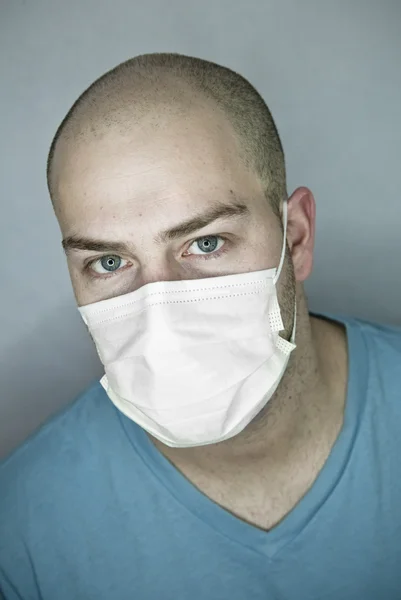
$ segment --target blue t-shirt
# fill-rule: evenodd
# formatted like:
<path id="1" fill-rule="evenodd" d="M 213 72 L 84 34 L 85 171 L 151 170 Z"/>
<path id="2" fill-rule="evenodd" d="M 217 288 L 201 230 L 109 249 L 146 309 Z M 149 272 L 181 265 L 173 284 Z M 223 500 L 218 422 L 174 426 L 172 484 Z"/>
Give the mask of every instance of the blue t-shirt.
<path id="1" fill-rule="evenodd" d="M 401 330 L 350 319 L 346 321 L 349 349 L 349 377 L 344 426 L 313 487 L 279 525 L 267 533 L 237 518 L 202 494 L 161 455 L 143 430 L 116 409 L 97 382 L 72 405 L 50 421 L 16 451 L 0 466 L 0 588 L 6 599 L 47 600 L 401 600 Z"/>

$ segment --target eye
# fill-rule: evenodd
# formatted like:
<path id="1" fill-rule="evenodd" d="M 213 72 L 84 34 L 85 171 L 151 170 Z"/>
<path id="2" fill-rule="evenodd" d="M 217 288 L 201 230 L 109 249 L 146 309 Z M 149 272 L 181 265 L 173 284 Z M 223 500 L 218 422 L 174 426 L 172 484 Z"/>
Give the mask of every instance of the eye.
<path id="1" fill-rule="evenodd" d="M 116 255 L 106 255 L 99 259 L 97 259 L 90 263 L 90 268 L 94 271 L 99 274 L 103 274 L 112 273 L 118 270 L 126 265 L 127 261 Z"/>
<path id="2" fill-rule="evenodd" d="M 208 235 L 196 239 L 188 248 L 187 253 L 197 255 L 205 255 L 218 253 L 218 252 L 224 244 L 225 240 L 221 236 L 215 235 Z"/>

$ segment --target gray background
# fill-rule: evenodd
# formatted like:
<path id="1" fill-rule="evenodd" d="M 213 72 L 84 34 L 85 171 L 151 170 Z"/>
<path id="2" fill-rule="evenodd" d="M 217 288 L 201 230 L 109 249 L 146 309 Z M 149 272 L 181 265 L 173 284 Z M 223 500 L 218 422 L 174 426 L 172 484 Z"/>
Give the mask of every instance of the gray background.
<path id="1" fill-rule="evenodd" d="M 315 270 L 307 286 L 312 309 L 357 315 L 382 322 L 401 323 L 400 249 L 401 203 L 399 191 L 401 182 L 401 4 L 400 0 L 356 0 L 338 1 L 312 0 L 117 0 L 100 2 L 96 0 L 0 0 L 0 45 L 1 125 L 0 146 L 1 226 L 0 454 L 5 454 L 52 413 L 68 402 L 101 372 L 95 352 L 77 313 L 60 244 L 60 236 L 45 187 L 45 160 L 51 137 L 71 103 L 98 75 L 135 54 L 151 51 L 179 51 L 220 62 L 243 73 L 264 95 L 274 115 L 286 149 L 289 192 L 302 183 L 314 191 L 318 208 Z"/>

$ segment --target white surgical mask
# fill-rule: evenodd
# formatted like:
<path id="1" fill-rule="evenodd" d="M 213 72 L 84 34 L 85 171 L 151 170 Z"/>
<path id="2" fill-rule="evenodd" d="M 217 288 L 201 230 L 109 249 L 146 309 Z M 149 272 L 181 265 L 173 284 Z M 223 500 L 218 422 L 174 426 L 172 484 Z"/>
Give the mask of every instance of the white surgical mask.
<path id="1" fill-rule="evenodd" d="M 110 399 L 120 411 L 162 442 L 172 447 L 199 446 L 223 441 L 241 432 L 271 399 L 285 371 L 291 351 L 295 348 L 295 321 L 290 343 L 278 334 L 284 329 L 277 297 L 276 285 L 284 261 L 286 242 L 287 206 L 284 202 L 284 240 L 279 268 L 203 279 L 149 283 L 134 292 L 81 307 L 80 312 L 94 340 L 106 373 L 101 382 Z"/>

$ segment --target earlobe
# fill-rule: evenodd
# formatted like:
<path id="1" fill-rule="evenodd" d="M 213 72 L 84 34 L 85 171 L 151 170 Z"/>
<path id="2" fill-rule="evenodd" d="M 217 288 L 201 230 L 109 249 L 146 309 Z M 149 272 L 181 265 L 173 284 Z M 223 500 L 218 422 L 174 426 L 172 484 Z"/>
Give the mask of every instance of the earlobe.
<path id="1" fill-rule="evenodd" d="M 313 263 L 313 254 L 315 230 L 315 221 L 316 207 L 314 197 L 311 191 L 305 187 L 300 187 L 295 190 L 288 200 L 288 220 L 287 239 L 291 254 L 294 266 L 294 272 L 296 280 L 300 282 L 305 281 L 311 274 Z"/>

